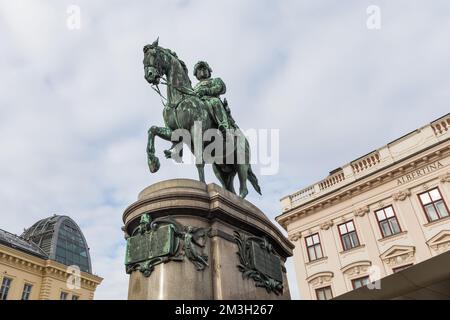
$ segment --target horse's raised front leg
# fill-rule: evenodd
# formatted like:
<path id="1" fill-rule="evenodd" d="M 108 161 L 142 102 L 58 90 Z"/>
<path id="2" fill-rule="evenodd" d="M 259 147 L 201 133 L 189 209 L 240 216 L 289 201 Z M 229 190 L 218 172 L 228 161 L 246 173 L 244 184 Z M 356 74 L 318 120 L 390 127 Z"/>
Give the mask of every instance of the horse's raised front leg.
<path id="1" fill-rule="evenodd" d="M 168 141 L 171 141 L 172 132 L 171 128 L 163 127 L 152 126 L 148 131 L 148 142 L 147 146 L 148 164 L 151 173 L 157 172 L 159 170 L 160 164 L 158 157 L 155 156 L 155 145 L 154 141 L 156 136 Z"/>
<path id="2" fill-rule="evenodd" d="M 164 150 L 165 157 L 168 159 L 174 159 L 174 152 L 177 153 L 178 158 L 177 159 L 179 159 L 179 162 L 182 162 L 183 154 L 183 148 L 182 144 L 180 147 L 180 142 L 173 142 L 172 146 L 167 150 Z M 174 160 L 176 161 L 178 160 Z"/>

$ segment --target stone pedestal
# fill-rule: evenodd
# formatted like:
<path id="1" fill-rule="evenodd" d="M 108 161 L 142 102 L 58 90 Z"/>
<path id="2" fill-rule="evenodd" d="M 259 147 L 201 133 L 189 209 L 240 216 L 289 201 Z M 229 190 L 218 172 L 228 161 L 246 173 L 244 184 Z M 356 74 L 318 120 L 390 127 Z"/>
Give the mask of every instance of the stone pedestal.
<path id="1" fill-rule="evenodd" d="M 127 271 L 130 275 L 128 295 L 129 299 L 291 299 L 284 264 L 286 258 L 292 256 L 293 246 L 259 209 L 249 202 L 214 184 L 207 185 L 197 181 L 185 179 L 175 179 L 157 183 L 146 188 L 139 194 L 138 200 L 127 208 L 123 215 L 125 237 L 128 238 L 127 257 L 133 257 L 128 259 Z M 136 263 L 136 250 L 141 252 L 151 250 L 156 257 Z M 148 247 L 141 239 L 153 239 Z"/>

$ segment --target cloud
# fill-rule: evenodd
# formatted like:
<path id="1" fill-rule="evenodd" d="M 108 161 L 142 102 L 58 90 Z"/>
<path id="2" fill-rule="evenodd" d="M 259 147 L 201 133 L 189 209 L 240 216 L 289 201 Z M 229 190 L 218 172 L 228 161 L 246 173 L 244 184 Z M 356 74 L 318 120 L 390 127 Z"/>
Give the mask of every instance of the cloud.
<path id="1" fill-rule="evenodd" d="M 259 198 L 253 191 L 248 198 L 272 219 L 281 212 L 278 199 L 326 176 L 329 171 L 394 139 L 448 112 L 450 60 L 448 34 L 450 24 L 448 3 L 444 1 L 429 3 L 418 1 L 376 1 L 382 13 L 382 28 L 378 32 L 366 29 L 366 9 L 373 1 L 347 1 L 343 4 L 332 1 L 135 1 L 131 7 L 126 1 L 22 1 L 0 0 L 0 86 L 3 90 L 0 96 L 0 174 L 1 228 L 17 233 L 37 220 L 55 213 L 66 213 L 80 224 L 91 248 L 94 272 L 106 279 L 96 292 L 96 298 L 126 299 L 127 279 L 123 269 L 124 240 L 120 229 L 122 212 L 145 186 L 160 180 L 177 177 L 197 178 L 195 168 L 176 165 L 161 158 L 161 171 L 151 176 L 146 166 L 146 131 L 152 124 L 162 125 L 162 106 L 158 98 L 143 79 L 142 46 L 160 36 L 160 45 L 174 49 L 191 70 L 196 60 L 207 60 L 213 68 L 213 75 L 223 77 L 228 87 L 227 97 L 235 117 L 242 128 L 280 128 L 280 172 L 276 176 L 259 176 L 264 196 Z M 67 7 L 71 4 L 80 5 L 82 29 L 70 31 L 66 26 Z M 290 286 L 294 298 L 299 298 L 292 265 L 288 265 Z M 157 141 L 159 156 L 167 143 Z M 207 175 L 208 182 L 217 182 L 209 169 Z"/>

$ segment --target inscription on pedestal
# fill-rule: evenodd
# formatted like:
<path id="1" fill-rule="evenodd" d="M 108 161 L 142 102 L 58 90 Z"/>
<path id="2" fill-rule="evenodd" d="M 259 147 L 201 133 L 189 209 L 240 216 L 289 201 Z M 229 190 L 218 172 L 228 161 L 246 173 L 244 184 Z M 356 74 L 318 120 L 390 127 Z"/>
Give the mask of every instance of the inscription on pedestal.
<path id="1" fill-rule="evenodd" d="M 182 226 L 176 221 L 170 218 L 160 218 L 156 219 L 152 222 L 149 214 L 143 214 L 140 219 L 139 225 L 134 229 L 127 241 L 126 253 L 125 260 L 126 272 L 131 273 L 137 270 L 141 271 L 146 277 L 150 276 L 157 264 L 173 261 L 183 261 L 185 256 L 195 265 L 196 269 L 200 271 L 205 269 L 208 265 L 208 255 L 203 252 L 202 248 L 206 247 L 204 242 L 210 229 L 191 226 Z"/>
<path id="2" fill-rule="evenodd" d="M 160 227 L 157 229 L 144 234 L 138 234 L 127 239 L 126 264 L 131 264 L 149 260 L 153 258 L 160 257 L 173 254 L 174 244 L 174 230 L 172 225 L 166 225 Z"/>
<path id="3" fill-rule="evenodd" d="M 267 239 L 253 236 L 248 236 L 235 230 L 234 236 L 238 249 L 237 255 L 238 253 L 240 264 L 236 266 L 242 273 L 244 278 L 250 278 L 254 280 L 257 287 L 264 287 L 268 293 L 272 292 L 278 295 L 283 293 L 283 279 L 281 267 L 281 259 L 276 255 L 272 246 Z"/>
<path id="4" fill-rule="evenodd" d="M 281 265 L 281 261 L 279 257 L 269 252 L 265 249 L 261 248 L 260 244 L 252 240 L 251 245 L 251 250 L 253 261 L 254 268 L 258 271 L 271 278 L 277 281 L 281 282 L 283 281 L 282 274 Z"/>

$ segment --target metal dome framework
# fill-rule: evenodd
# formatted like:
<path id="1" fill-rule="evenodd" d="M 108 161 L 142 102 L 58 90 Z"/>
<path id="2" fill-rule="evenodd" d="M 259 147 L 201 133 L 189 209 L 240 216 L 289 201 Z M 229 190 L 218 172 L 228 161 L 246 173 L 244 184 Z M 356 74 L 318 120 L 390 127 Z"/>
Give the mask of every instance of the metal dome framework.
<path id="1" fill-rule="evenodd" d="M 24 231 L 21 237 L 36 244 L 47 254 L 50 259 L 57 261 L 68 266 L 75 265 L 79 266 L 80 270 L 85 272 L 92 273 L 92 268 L 88 245 L 80 228 L 70 217 L 61 215 L 53 215 L 55 216 L 40 220 Z"/>

